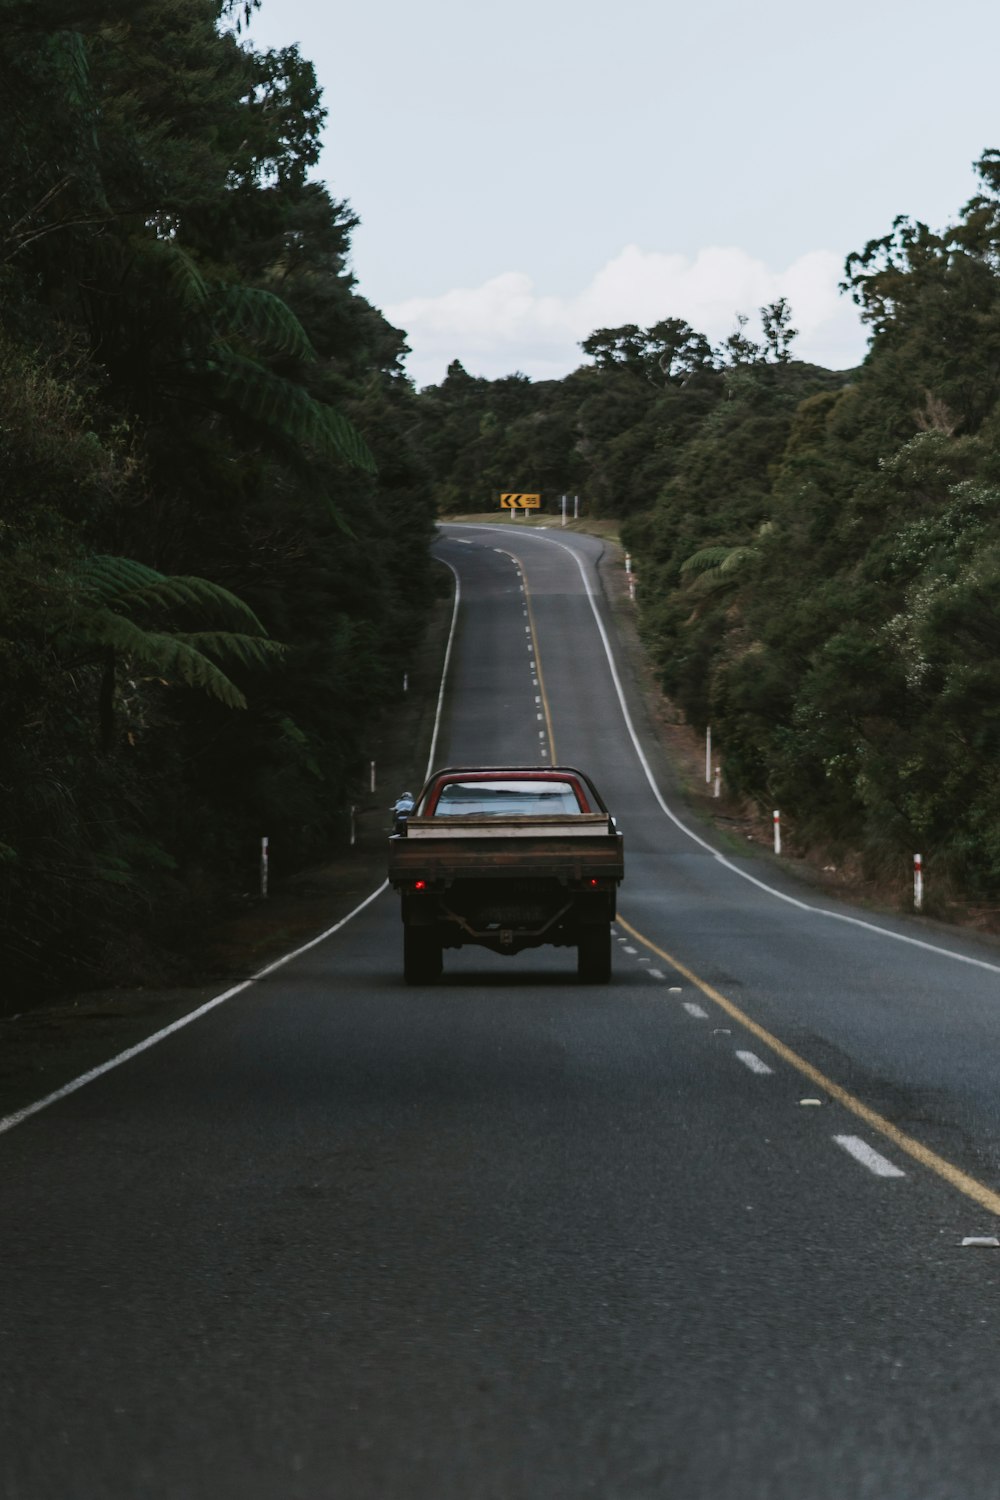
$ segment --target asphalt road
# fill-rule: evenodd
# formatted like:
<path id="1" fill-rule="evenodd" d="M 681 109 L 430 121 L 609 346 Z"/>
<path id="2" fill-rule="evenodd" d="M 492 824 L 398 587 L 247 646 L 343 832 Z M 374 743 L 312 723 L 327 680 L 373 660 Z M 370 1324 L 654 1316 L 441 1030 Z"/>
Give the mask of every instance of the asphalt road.
<path id="1" fill-rule="evenodd" d="M 1000 1495 L 1000 1250 L 961 1243 L 997 1234 L 1000 1203 L 1000 961 L 995 950 L 912 921 L 876 919 L 814 895 L 767 861 L 721 857 L 662 795 L 667 783 L 593 579 L 600 543 L 511 527 L 448 528 L 437 549 L 461 577 L 461 601 L 436 762 L 556 760 L 583 765 L 601 787 L 627 837 L 612 985 L 579 987 L 572 951 L 542 950 L 509 960 L 470 948 L 448 953 L 439 987 L 406 989 L 395 898 L 383 893 L 330 937 L 157 1045 L 0 1136 L 0 1471 L 3 1500 L 327 1500 L 643 1500 L 684 1495 L 699 1500 L 987 1500 Z"/>

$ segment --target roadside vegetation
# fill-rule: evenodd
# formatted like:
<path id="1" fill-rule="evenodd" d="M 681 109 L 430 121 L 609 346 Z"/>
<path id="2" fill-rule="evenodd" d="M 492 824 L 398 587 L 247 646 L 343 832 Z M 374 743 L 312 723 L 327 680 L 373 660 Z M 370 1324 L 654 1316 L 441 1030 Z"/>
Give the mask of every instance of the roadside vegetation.
<path id="1" fill-rule="evenodd" d="M 580 494 L 587 517 L 618 530 L 636 565 L 642 632 L 663 691 L 695 730 L 711 724 L 731 795 L 782 810 L 801 839 L 889 870 L 923 851 L 938 883 L 974 902 L 1000 902 L 1000 152 L 980 161 L 981 190 L 955 223 L 940 232 L 903 218 L 849 259 L 844 280 L 872 331 L 871 351 L 859 370 L 832 372 L 796 360 L 793 312 L 782 299 L 716 347 L 681 319 L 596 331 L 583 341 L 581 366 L 562 381 L 480 380 L 454 361 L 441 384 L 417 393 L 404 373 L 405 336 L 358 294 L 348 265 L 355 214 L 314 177 L 324 110 L 312 65 L 294 48 L 259 53 L 245 34 L 255 0 L 0 0 L 0 943 L 10 1004 L 64 987 L 180 977 L 207 916 L 253 884 L 263 834 L 278 878 L 343 850 L 380 728 L 397 704 L 437 596 L 428 552 L 435 516 L 496 508 L 501 490 L 539 491 L 550 514 L 563 494 Z"/>
<path id="2" fill-rule="evenodd" d="M 542 493 L 545 511 L 557 512 L 561 493 L 581 494 L 587 515 L 616 520 L 637 572 L 641 628 L 662 688 L 692 727 L 713 730 L 729 793 L 764 808 L 781 807 L 800 844 L 859 860 L 867 875 L 894 877 L 921 851 L 940 894 L 986 907 L 1000 903 L 1000 151 L 987 151 L 977 165 L 982 188 L 954 224 L 938 232 L 904 217 L 846 262 L 844 285 L 871 330 L 870 352 L 860 369 L 832 373 L 794 359 L 793 311 L 782 301 L 760 310 L 759 332 L 744 316 L 719 348 L 681 320 L 595 331 L 581 346 L 589 361 L 562 381 L 480 380 L 453 362 L 443 383 L 419 395 L 437 503 L 443 511 L 484 510 L 506 490 Z"/>
<path id="3" fill-rule="evenodd" d="M 412 438 L 415 394 L 402 373 L 403 336 L 357 294 L 347 264 L 354 214 L 312 178 L 324 114 L 312 66 L 294 49 L 257 53 L 239 33 L 249 8 L 213 0 L 0 0 L 0 705 L 0 943 L 9 1005 L 62 985 L 171 974 L 217 902 L 253 882 L 261 836 L 269 835 L 274 871 L 289 871 L 347 841 L 348 809 L 364 773 L 373 723 L 398 697 L 419 620 L 433 595 L 427 551 L 433 512 L 428 476 Z"/>

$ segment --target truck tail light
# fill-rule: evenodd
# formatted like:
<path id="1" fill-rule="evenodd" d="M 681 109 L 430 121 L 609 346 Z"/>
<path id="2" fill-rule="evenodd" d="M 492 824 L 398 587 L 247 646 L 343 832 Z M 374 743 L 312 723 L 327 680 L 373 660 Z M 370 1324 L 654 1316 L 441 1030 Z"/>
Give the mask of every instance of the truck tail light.
<path id="1" fill-rule="evenodd" d="M 427 890 L 428 885 L 427 880 L 419 879 L 413 882 L 413 887 L 414 891 L 421 892 Z"/>

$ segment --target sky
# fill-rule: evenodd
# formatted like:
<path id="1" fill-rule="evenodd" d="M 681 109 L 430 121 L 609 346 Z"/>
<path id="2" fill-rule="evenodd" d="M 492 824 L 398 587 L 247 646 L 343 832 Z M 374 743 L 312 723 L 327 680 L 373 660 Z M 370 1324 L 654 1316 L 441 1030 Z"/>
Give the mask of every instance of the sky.
<path id="1" fill-rule="evenodd" d="M 559 378 L 586 361 L 578 344 L 596 328 L 682 317 L 717 344 L 745 313 L 754 333 L 760 306 L 786 296 L 799 334 L 794 355 L 839 370 L 864 357 L 867 336 L 849 299 L 837 292 L 846 256 L 886 233 L 900 213 L 942 228 L 977 190 L 972 162 L 1000 140 L 1000 6 L 993 0 L 843 0 L 837 7 L 808 0 L 426 0 L 265 0 L 249 34 L 257 47 L 297 46 L 315 65 L 328 113 L 318 176 L 360 216 L 350 263 L 360 292 L 408 335 L 407 371 L 418 387 L 439 383 L 454 358 L 474 375 Z"/>

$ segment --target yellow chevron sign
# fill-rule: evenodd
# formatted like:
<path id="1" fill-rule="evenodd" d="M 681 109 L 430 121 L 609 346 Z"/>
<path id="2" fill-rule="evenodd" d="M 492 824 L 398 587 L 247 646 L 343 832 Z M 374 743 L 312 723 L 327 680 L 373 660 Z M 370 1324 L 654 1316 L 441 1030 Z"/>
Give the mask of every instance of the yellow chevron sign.
<path id="1" fill-rule="evenodd" d="M 540 508 L 541 498 L 540 494 L 510 493 L 501 493 L 501 508 L 512 509 L 533 509 Z"/>

